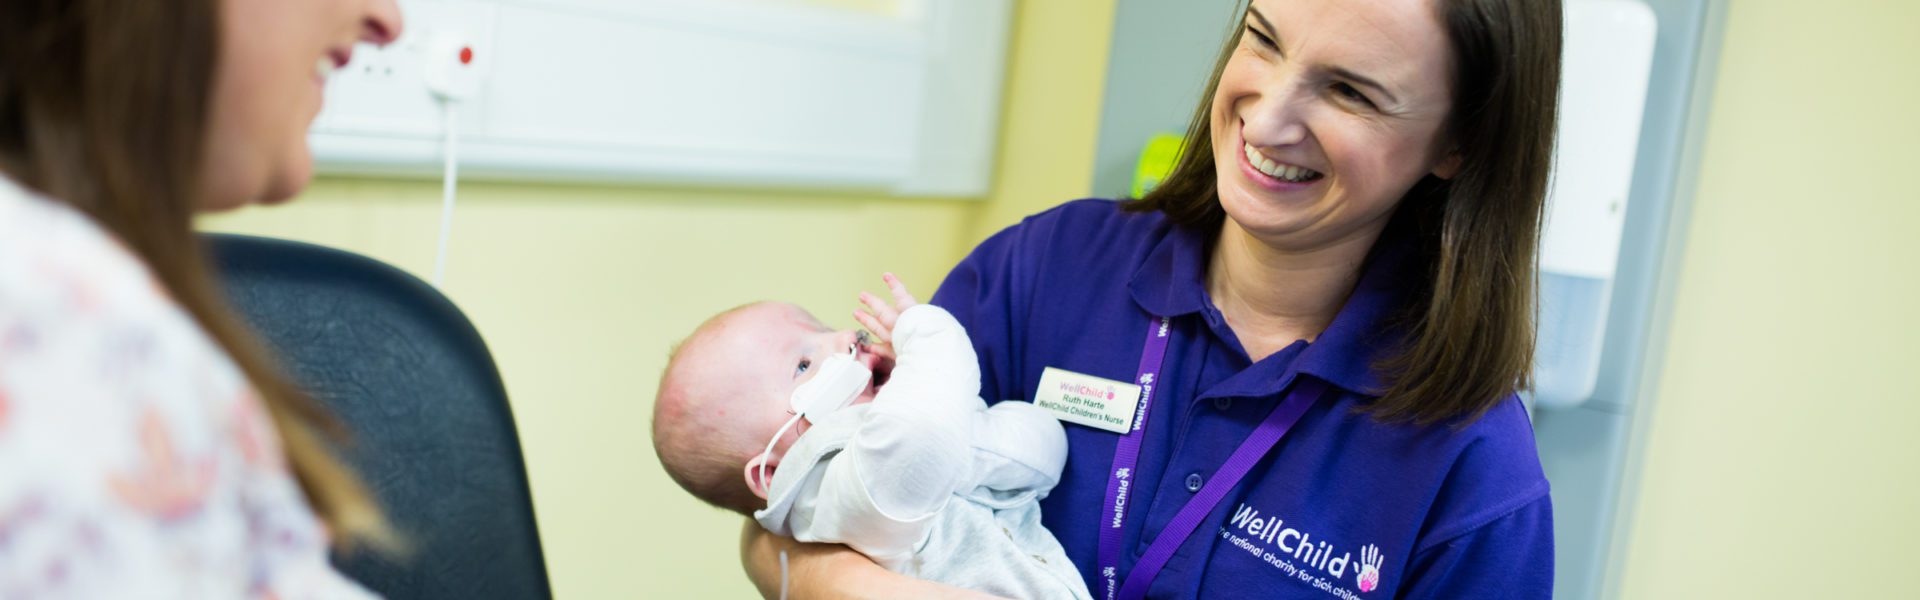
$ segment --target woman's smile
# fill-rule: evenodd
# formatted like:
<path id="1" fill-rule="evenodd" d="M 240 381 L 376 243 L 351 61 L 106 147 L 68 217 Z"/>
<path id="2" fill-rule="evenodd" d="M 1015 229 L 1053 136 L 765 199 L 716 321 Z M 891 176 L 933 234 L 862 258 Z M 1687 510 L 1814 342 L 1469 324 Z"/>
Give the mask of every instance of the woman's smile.
<path id="1" fill-rule="evenodd" d="M 1252 145 L 1243 141 L 1239 159 L 1242 173 L 1249 181 L 1262 188 L 1280 192 L 1288 192 L 1306 190 L 1314 187 L 1326 178 L 1325 174 L 1306 167 L 1274 160 L 1264 155 Z"/>

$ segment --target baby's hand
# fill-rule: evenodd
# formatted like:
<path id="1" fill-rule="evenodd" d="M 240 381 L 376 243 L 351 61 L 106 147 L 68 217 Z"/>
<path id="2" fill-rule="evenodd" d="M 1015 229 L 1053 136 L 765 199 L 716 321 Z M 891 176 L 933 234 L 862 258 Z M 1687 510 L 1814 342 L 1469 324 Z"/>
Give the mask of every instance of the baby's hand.
<path id="1" fill-rule="evenodd" d="M 896 358 L 891 345 L 891 334 L 901 312 L 919 303 L 907 290 L 904 285 L 891 273 L 884 273 L 882 277 L 890 292 L 894 304 L 890 306 L 881 298 L 865 291 L 859 293 L 859 300 L 867 308 L 854 310 L 854 318 L 872 333 L 879 343 L 870 345 L 871 352 L 890 359 Z"/>

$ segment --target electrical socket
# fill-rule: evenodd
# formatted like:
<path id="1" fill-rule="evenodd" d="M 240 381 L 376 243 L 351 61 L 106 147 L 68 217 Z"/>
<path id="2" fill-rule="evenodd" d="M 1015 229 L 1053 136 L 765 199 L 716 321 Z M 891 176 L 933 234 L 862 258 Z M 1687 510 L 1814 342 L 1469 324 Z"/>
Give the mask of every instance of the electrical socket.
<path id="1" fill-rule="evenodd" d="M 475 48 L 475 62 L 469 78 L 477 78 L 494 50 L 489 46 L 496 7 L 486 2 L 450 2 L 443 0 L 404 0 L 399 4 L 407 24 L 400 37 L 384 48 L 365 44 L 356 47 L 349 65 L 335 73 L 327 88 L 324 108 L 312 127 L 315 133 L 372 134 L 387 137 L 431 139 L 441 135 L 442 121 L 436 99 L 428 84 L 427 56 L 437 40 L 444 40 L 447 32 L 460 32 L 460 37 Z M 462 113 L 463 130 L 475 131 L 465 123 L 478 125 L 479 111 L 470 108 Z M 472 97 L 465 104 L 479 104 Z"/>

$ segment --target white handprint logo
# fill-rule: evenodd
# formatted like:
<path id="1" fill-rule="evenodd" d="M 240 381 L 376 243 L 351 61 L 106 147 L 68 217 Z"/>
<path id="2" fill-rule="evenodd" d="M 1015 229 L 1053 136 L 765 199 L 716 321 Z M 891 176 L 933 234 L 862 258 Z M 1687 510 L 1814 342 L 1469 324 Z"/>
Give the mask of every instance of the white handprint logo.
<path id="1" fill-rule="evenodd" d="M 1384 562 L 1384 559 L 1376 545 L 1369 545 L 1363 547 L 1360 554 L 1361 563 L 1358 575 L 1358 587 L 1361 592 L 1370 592 L 1378 587 L 1380 575 L 1380 569 Z"/>

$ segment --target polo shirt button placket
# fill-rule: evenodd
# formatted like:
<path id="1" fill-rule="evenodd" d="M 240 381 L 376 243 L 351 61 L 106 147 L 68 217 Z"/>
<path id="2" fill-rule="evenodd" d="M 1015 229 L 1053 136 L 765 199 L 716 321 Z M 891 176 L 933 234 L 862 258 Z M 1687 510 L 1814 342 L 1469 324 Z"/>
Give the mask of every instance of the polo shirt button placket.
<path id="1" fill-rule="evenodd" d="M 1186 489 L 1191 493 L 1197 493 L 1201 488 L 1203 484 L 1203 477 L 1197 472 L 1188 475 L 1185 482 Z"/>

